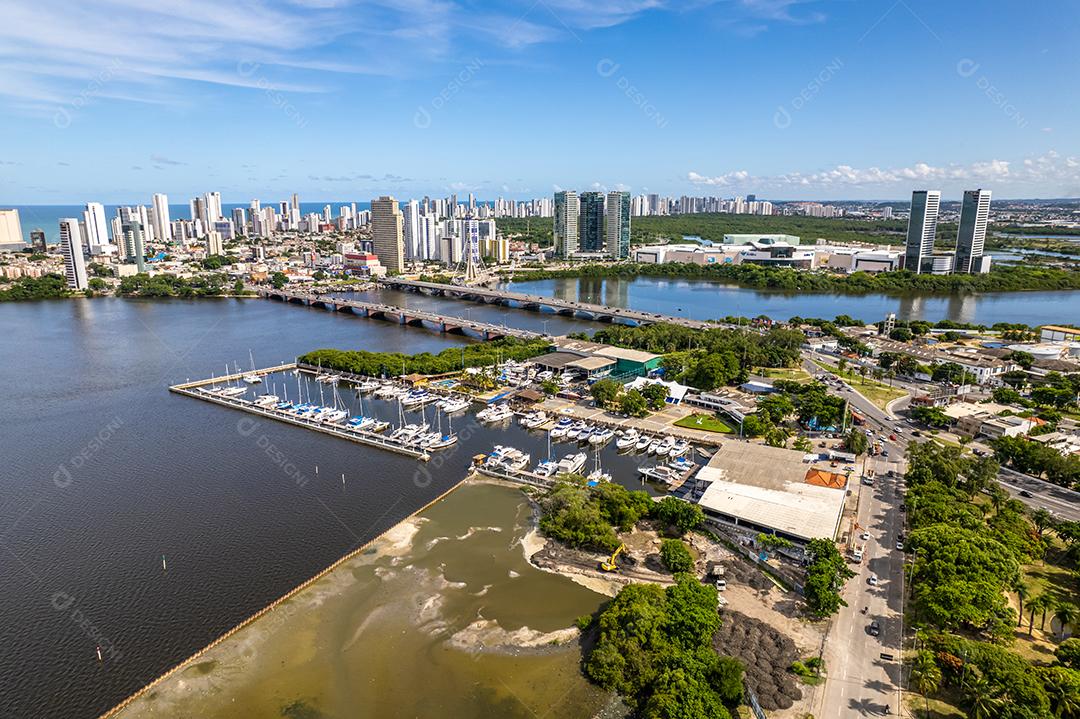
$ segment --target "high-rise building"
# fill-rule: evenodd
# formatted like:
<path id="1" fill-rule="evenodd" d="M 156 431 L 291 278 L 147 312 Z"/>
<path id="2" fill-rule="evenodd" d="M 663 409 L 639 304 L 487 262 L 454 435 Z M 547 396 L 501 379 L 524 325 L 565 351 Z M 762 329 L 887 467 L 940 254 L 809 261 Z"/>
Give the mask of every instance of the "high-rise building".
<path id="1" fill-rule="evenodd" d="M 567 258 L 578 252 L 579 240 L 579 233 L 578 226 L 580 206 L 579 198 L 575 190 L 555 192 L 554 199 L 554 211 L 553 236 L 556 255 Z"/>
<path id="2" fill-rule="evenodd" d="M 991 190 L 976 189 L 964 192 L 957 237 L 954 272 L 961 273 L 980 272 L 991 201 Z"/>
<path id="3" fill-rule="evenodd" d="M 419 201 L 412 199 L 405 204 L 403 211 L 403 220 L 405 251 L 405 256 L 413 260 L 421 258 L 422 254 L 420 247 L 420 214 Z"/>
<path id="4" fill-rule="evenodd" d="M 913 192 L 907 232 L 905 256 L 905 268 L 914 273 L 920 273 L 926 268 L 926 264 L 933 252 L 940 204 L 940 191 L 932 190 L 918 190 Z"/>
<path id="5" fill-rule="evenodd" d="M 64 259 L 65 271 L 68 287 L 77 290 L 87 289 L 88 281 L 83 250 L 83 243 L 80 230 L 80 221 L 76 218 L 64 218 L 59 221 L 60 249 Z"/>
<path id="6" fill-rule="evenodd" d="M 240 207 L 232 209 L 232 222 L 235 235 L 247 235 L 247 220 L 245 210 Z"/>
<path id="7" fill-rule="evenodd" d="M 205 196 L 206 217 L 202 218 L 205 226 L 211 226 L 213 222 L 222 218 L 222 205 L 220 192 L 207 192 Z"/>
<path id="8" fill-rule="evenodd" d="M 622 192 L 614 191 L 607 194 L 606 220 L 606 253 L 615 259 L 624 259 L 629 256 L 630 238 L 631 197 L 629 192 Z"/>
<path id="9" fill-rule="evenodd" d="M 92 253 L 97 246 L 109 244 L 108 227 L 104 207 L 101 203 L 90 202 L 85 205 L 83 216 L 83 221 L 86 227 L 86 233 L 82 239 L 87 252 Z"/>
<path id="10" fill-rule="evenodd" d="M 47 240 L 45 231 L 40 228 L 34 228 L 30 233 L 31 246 L 34 252 L 38 252 L 43 253 L 47 251 Z"/>
<path id="11" fill-rule="evenodd" d="M 221 233 L 215 230 L 212 230 L 207 233 L 206 243 L 207 255 L 224 255 L 223 240 Z"/>
<path id="12" fill-rule="evenodd" d="M 207 209 L 207 200 L 203 197 L 196 197 L 191 200 L 189 204 L 190 210 L 190 216 L 192 221 L 200 221 L 205 228 L 209 223 Z"/>
<path id="13" fill-rule="evenodd" d="M 373 249 L 383 266 L 390 272 L 400 273 L 404 268 L 403 245 L 403 217 L 396 199 L 390 196 L 383 196 L 371 201 L 371 216 Z"/>
<path id="14" fill-rule="evenodd" d="M 145 235 L 138 209 L 129 207 L 120 207 L 119 211 L 120 227 L 120 239 L 118 243 L 122 245 L 121 255 L 129 260 L 134 259 L 137 265 L 137 271 L 141 273 L 145 272 Z"/>
<path id="15" fill-rule="evenodd" d="M 300 210 L 300 203 L 298 193 L 293 193 L 291 199 L 291 208 L 299 213 Z"/>
<path id="16" fill-rule="evenodd" d="M 18 209 L 0 209 L 0 245 L 14 245 L 24 243 Z"/>
<path id="17" fill-rule="evenodd" d="M 578 251 L 586 253 L 599 253 L 604 251 L 604 195 L 600 192 L 590 192 L 581 193 L 579 202 L 580 208 L 578 227 L 579 236 Z"/>
<path id="18" fill-rule="evenodd" d="M 160 193 L 155 193 L 152 198 L 153 220 L 154 233 L 157 239 L 162 242 L 172 242 L 172 236 L 170 222 L 170 218 L 167 195 Z"/>

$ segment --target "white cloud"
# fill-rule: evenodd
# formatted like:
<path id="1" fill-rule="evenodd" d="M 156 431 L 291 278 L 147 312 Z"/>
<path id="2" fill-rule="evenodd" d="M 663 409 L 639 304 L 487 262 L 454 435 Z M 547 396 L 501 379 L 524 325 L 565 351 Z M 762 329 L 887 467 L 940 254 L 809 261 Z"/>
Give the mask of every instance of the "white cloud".
<path id="1" fill-rule="evenodd" d="M 837 165 L 828 169 L 811 172 L 794 171 L 776 175 L 755 176 L 743 170 L 708 176 L 692 170 L 685 177 L 692 185 L 753 190 L 768 190 L 836 191 L 863 188 L 886 188 L 934 185 L 951 187 L 957 183 L 996 183 L 1017 189 L 1027 186 L 1059 186 L 1080 183 L 1080 157 L 1063 157 L 1051 149 L 1043 155 L 1025 158 L 1019 162 L 997 159 L 961 164 L 935 166 L 922 162 L 896 168 L 858 168 L 848 165 Z"/>

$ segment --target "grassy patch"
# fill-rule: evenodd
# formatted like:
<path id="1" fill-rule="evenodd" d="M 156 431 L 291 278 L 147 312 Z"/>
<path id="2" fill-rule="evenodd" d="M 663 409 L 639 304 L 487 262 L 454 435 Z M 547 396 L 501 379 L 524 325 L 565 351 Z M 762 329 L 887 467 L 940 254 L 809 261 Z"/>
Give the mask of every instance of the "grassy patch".
<path id="1" fill-rule="evenodd" d="M 1028 599 L 1047 594 L 1056 599 L 1071 599 L 1080 593 L 1080 579 L 1065 566 L 1064 545 L 1058 538 L 1053 537 L 1043 561 L 1022 566 L 1023 580 L 1029 591 Z M 1014 649 L 1027 660 L 1038 663 L 1048 663 L 1054 661 L 1053 653 L 1059 641 L 1051 629 L 1053 611 L 1047 611 L 1044 625 L 1041 611 L 1036 612 L 1032 626 L 1030 612 L 1025 610 L 1023 621 L 1014 634 L 1015 640 Z M 1009 597 L 1013 609 L 1017 608 L 1016 596 Z"/>
<path id="2" fill-rule="evenodd" d="M 693 414 L 682 418 L 673 424 L 679 427 L 721 433 L 733 433 L 735 430 L 722 420 L 714 416 L 706 414 Z"/>
<path id="3" fill-rule="evenodd" d="M 909 714 L 915 717 L 933 719 L 964 719 L 968 715 L 958 706 L 939 698 L 930 698 L 928 702 L 925 698 L 914 692 L 907 692 L 905 696 Z M 929 706 L 929 714 L 925 713 Z"/>
<path id="4" fill-rule="evenodd" d="M 796 368 L 761 368 L 760 372 L 760 376 L 772 379 L 783 379 L 790 380 L 802 383 L 811 381 L 810 375 L 800 367 Z"/>
<path id="5" fill-rule="evenodd" d="M 814 360 L 815 365 L 832 374 L 841 377 L 876 406 L 884 410 L 890 402 L 906 395 L 906 391 L 862 376 L 848 368 L 841 372 L 838 367 Z"/>

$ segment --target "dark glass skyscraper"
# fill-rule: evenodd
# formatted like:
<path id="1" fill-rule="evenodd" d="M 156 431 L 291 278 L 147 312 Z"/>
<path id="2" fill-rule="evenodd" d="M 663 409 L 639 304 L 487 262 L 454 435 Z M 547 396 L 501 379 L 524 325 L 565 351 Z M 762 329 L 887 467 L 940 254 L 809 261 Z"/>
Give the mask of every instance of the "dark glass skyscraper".
<path id="1" fill-rule="evenodd" d="M 580 196 L 580 211 L 578 227 L 579 231 L 579 251 L 587 253 L 600 253 L 605 252 L 604 229 L 604 195 L 600 192 L 583 192 Z"/>

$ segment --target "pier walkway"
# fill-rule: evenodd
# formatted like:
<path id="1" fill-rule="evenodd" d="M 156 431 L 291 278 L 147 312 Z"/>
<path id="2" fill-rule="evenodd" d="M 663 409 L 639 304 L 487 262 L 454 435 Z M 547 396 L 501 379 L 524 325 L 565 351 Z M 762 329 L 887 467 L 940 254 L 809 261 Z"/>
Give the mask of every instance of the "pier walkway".
<path id="1" fill-rule="evenodd" d="M 519 328 L 471 320 L 418 309 L 409 309 L 386 304 L 339 298 L 326 294 L 319 294 L 308 292 L 260 288 L 256 290 L 258 296 L 284 302 L 322 308 L 337 312 L 348 312 L 361 317 L 380 319 L 404 325 L 429 327 L 443 333 L 466 335 L 472 334 L 484 340 L 509 337 L 527 340 L 543 337 L 542 333 Z"/>
<path id="2" fill-rule="evenodd" d="M 226 379 L 218 378 L 170 386 L 169 390 L 175 393 L 229 407 L 259 416 L 312 430 L 361 444 L 395 452 L 424 461 L 430 460 L 430 454 L 425 450 L 407 442 L 396 440 L 384 435 L 364 430 L 351 429 L 341 424 L 330 423 L 304 417 L 299 417 L 273 407 L 265 407 L 254 403 L 250 400 L 216 394 L 204 387 Z M 298 368 L 294 363 L 270 369 L 256 370 L 257 374 L 264 375 L 276 371 L 289 371 Z"/>

